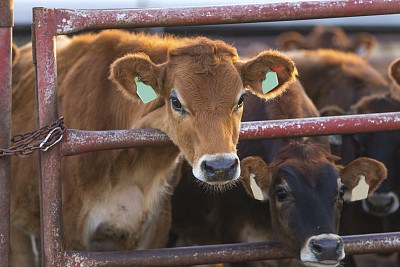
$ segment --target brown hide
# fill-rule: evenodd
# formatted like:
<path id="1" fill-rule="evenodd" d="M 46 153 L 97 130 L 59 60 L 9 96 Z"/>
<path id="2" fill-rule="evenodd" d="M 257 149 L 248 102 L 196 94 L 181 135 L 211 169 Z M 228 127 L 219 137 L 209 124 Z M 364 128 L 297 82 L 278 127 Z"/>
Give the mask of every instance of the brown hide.
<path id="1" fill-rule="evenodd" d="M 254 64 L 239 60 L 234 48 L 220 41 L 212 41 L 203 37 L 193 38 L 158 37 L 113 30 L 94 34 L 83 34 L 66 40 L 57 51 L 58 89 L 59 114 L 64 116 L 66 127 L 84 130 L 99 130 L 145 128 L 157 128 L 167 133 L 177 146 L 143 148 L 95 152 L 63 158 L 62 169 L 63 217 L 66 249 L 89 250 L 132 249 L 156 248 L 164 246 L 169 227 L 170 213 L 169 201 L 171 190 L 180 176 L 181 151 L 194 167 L 201 164 L 197 161 L 204 155 L 223 153 L 236 157 L 236 151 L 242 108 L 239 102 L 243 88 L 254 91 L 259 90 L 260 78 L 268 69 L 276 69 L 280 84 L 270 93 L 261 97 L 268 99 L 284 91 L 294 78 L 296 70 L 292 61 L 274 51 L 265 52 L 253 59 Z M 12 181 L 11 218 L 12 224 L 24 232 L 38 237 L 40 231 L 37 168 L 37 157 L 35 153 L 28 161 L 14 158 L 12 164 Z M 30 47 L 21 48 L 20 59 L 14 67 L 13 86 L 13 133 L 26 132 L 36 128 L 35 109 L 34 72 Z M 137 74 L 145 84 L 151 85 L 158 95 L 157 99 L 145 105 L 138 99 L 133 79 Z M 187 112 L 183 114 L 172 109 L 169 97 L 173 89 Z"/>
<path id="2" fill-rule="evenodd" d="M 318 109 L 328 106 L 337 106 L 343 110 L 348 111 L 351 105 L 356 103 L 361 97 L 372 94 L 379 93 L 384 93 L 389 91 L 388 83 L 365 61 L 356 55 L 333 50 L 321 50 L 309 51 L 304 50 L 292 52 L 288 52 L 287 55 L 294 60 L 299 71 L 299 79 L 308 94 Z"/>
<path id="3" fill-rule="evenodd" d="M 353 38 L 349 38 L 344 31 L 344 30 L 339 27 L 327 26 L 317 26 L 305 37 L 297 32 L 284 32 L 277 37 L 277 46 L 287 51 L 299 49 L 315 50 L 318 49 L 332 49 L 345 52 L 351 52 L 356 54 L 365 59 L 368 59 L 377 46 L 377 41 L 375 37 L 369 33 L 363 32 L 357 33 Z"/>

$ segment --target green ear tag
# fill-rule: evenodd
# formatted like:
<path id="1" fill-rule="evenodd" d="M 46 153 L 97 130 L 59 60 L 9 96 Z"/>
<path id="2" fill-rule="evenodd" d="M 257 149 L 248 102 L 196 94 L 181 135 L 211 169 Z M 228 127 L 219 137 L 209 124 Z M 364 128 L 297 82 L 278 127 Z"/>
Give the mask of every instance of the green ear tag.
<path id="1" fill-rule="evenodd" d="M 156 99 L 158 97 L 157 95 L 151 86 L 147 85 L 142 82 L 139 76 L 136 76 L 134 79 L 137 89 L 137 93 L 140 98 L 145 104 Z"/>
<path id="2" fill-rule="evenodd" d="M 264 94 L 268 93 L 269 92 L 273 89 L 279 85 L 278 78 L 276 72 L 270 71 L 268 71 L 265 76 L 265 78 L 262 83 L 262 90 Z"/>

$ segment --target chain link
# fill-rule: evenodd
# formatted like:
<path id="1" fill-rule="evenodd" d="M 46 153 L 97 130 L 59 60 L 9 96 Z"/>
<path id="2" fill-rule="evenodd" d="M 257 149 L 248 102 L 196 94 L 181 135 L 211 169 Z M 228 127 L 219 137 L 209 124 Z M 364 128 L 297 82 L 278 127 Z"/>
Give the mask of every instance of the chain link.
<path id="1" fill-rule="evenodd" d="M 17 134 L 12 137 L 11 140 L 14 144 L 10 148 L 6 149 L 0 149 L 0 157 L 3 156 L 17 155 L 21 158 L 26 158 L 30 156 L 33 152 L 35 150 L 41 149 L 42 151 L 46 151 L 50 148 L 56 144 L 62 139 L 63 135 L 66 130 L 66 127 L 63 123 L 63 117 L 60 117 L 58 120 L 50 124 L 45 125 L 38 130 L 22 134 Z"/>

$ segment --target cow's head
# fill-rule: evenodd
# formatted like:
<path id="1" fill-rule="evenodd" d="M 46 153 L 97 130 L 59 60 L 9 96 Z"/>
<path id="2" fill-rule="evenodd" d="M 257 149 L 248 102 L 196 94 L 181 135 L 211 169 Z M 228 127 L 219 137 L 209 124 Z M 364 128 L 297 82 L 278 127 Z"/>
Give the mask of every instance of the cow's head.
<path id="1" fill-rule="evenodd" d="M 300 259 L 305 266 L 337 266 L 345 256 L 342 239 L 337 235 L 341 210 L 344 199 L 350 199 L 352 190 L 358 183 L 361 175 L 366 176 L 366 181 L 369 185 L 369 194 L 373 191 L 386 176 L 386 170 L 383 164 L 372 159 L 366 158 L 360 158 L 352 162 L 345 167 L 335 165 L 334 161 L 339 158 L 329 153 L 322 147 L 309 141 L 289 144 L 280 149 L 269 166 L 260 157 L 249 157 L 242 160 L 242 181 L 249 194 L 260 200 L 269 200 L 273 230 L 280 242 L 295 258 Z"/>
<path id="2" fill-rule="evenodd" d="M 347 154 L 354 157 L 362 156 L 371 157 L 384 163 L 388 170 L 388 177 L 373 194 L 363 201 L 362 205 L 365 212 L 369 213 L 376 216 L 386 216 L 399 210 L 400 170 L 400 131 L 390 131 L 388 132 L 378 132 L 360 133 L 349 136 L 351 139 L 351 146 L 347 145 L 345 149 Z M 373 95 L 362 98 L 359 102 L 352 106 L 352 112 L 358 114 L 374 113 L 393 112 L 400 112 L 400 60 L 396 60 L 389 66 L 389 72 L 392 82 L 390 94 L 380 95 Z"/>
<path id="3" fill-rule="evenodd" d="M 244 90 L 248 89 L 261 98 L 270 99 L 280 94 L 294 79 L 297 72 L 293 62 L 283 55 L 275 51 L 266 51 L 247 61 L 240 61 L 235 49 L 220 41 L 214 41 L 204 38 L 197 38 L 190 40 L 186 40 L 186 44 L 169 50 L 168 59 L 165 63 L 157 65 L 151 61 L 149 57 L 143 54 L 128 54 L 114 62 L 111 67 L 111 78 L 118 86 L 125 96 L 136 102 L 138 101 L 137 89 L 134 81 L 134 77 L 140 77 L 142 82 L 152 87 L 156 94 L 165 101 L 166 118 L 164 124 L 160 126 L 180 149 L 193 168 L 193 173 L 195 177 L 210 184 L 222 184 L 238 178 L 240 173 L 239 159 L 236 154 L 236 145 L 238 141 L 243 105 Z M 262 83 L 269 71 L 276 72 L 278 79 L 278 85 L 264 95 Z"/>

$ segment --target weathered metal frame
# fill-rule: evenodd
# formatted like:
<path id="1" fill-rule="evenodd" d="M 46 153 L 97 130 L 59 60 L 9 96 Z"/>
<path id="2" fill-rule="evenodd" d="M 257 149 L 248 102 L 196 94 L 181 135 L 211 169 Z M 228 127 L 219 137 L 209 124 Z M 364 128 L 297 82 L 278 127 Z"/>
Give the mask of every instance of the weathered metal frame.
<path id="1" fill-rule="evenodd" d="M 347 1 L 332 1 L 239 5 L 211 7 L 148 9 L 102 10 L 76 10 L 35 8 L 32 39 L 36 74 L 38 125 L 40 127 L 57 119 L 57 79 L 55 53 L 55 36 L 63 34 L 95 29 L 217 24 L 223 24 L 337 17 L 358 16 L 400 13 L 400 0 Z M 146 131 L 140 130 L 105 132 L 84 132 L 76 130 L 68 130 L 62 143 L 47 152 L 40 152 L 40 184 L 41 198 L 42 252 L 43 266 L 162 266 L 269 259 L 287 257 L 286 253 L 277 248 L 275 243 L 239 244 L 190 248 L 101 253 L 64 251 L 62 223 L 61 198 L 60 161 L 62 155 L 71 155 L 94 150 L 141 146 L 149 144 L 148 139 L 138 138 L 138 142 L 131 136 Z M 262 138 L 274 138 L 293 135 L 299 136 L 316 134 L 347 133 L 358 131 L 394 130 L 399 128 L 400 112 L 386 115 L 365 115 L 331 118 L 267 122 L 243 124 L 241 137 Z M 344 237 L 347 254 L 400 250 L 400 233 Z M 169 143 L 168 139 L 162 134 L 158 132 L 148 138 L 152 141 L 160 141 L 164 145 Z M 355 119 L 367 124 L 354 124 Z M 379 116 L 383 116 L 382 121 L 378 122 Z M 77 144 L 75 136 L 80 138 Z M 103 148 L 102 142 L 107 143 Z"/>
<path id="2" fill-rule="evenodd" d="M 11 47 L 12 43 L 13 11 L 13 0 L 5 0 L 0 3 L 0 148 L 6 148 L 10 146 L 11 134 L 11 73 L 12 51 Z M 0 266 L 9 266 L 10 235 L 10 176 L 11 160 L 9 156 L 0 158 Z"/>

